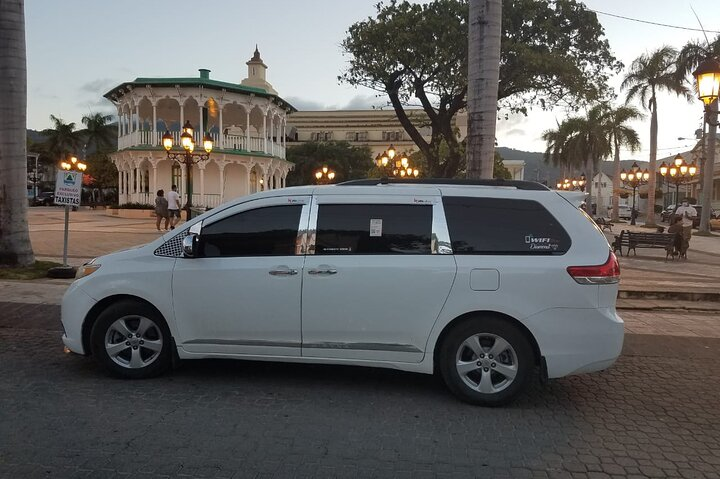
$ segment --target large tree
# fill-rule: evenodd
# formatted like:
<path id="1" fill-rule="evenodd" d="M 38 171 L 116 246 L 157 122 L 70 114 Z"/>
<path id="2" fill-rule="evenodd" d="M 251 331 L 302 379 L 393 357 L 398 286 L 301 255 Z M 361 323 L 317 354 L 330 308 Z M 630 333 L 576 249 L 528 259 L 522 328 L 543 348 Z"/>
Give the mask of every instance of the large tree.
<path id="1" fill-rule="evenodd" d="M 468 4 L 466 0 L 435 0 L 425 5 L 393 1 L 387 4 L 378 4 L 377 16 L 351 25 L 342 46 L 350 58 L 347 70 L 340 76 L 340 80 L 356 86 L 364 86 L 386 94 L 404 129 L 427 159 L 430 176 L 453 177 L 462 165 L 458 134 L 453 126 L 456 113 L 466 107 L 468 43 Z M 526 112 L 531 108 L 578 107 L 586 101 L 598 99 L 606 92 L 608 75 L 621 67 L 611 54 L 596 15 L 576 0 L 503 0 L 502 28 L 498 99 L 500 107 L 506 112 Z M 425 112 L 422 123 L 413 119 L 411 107 L 418 102 Z M 426 122 L 431 128 L 430 140 L 426 140 L 419 130 Z M 450 152 L 444 159 L 439 156 L 440 145 L 444 142 Z"/>
<path id="2" fill-rule="evenodd" d="M 621 85 L 621 89 L 627 90 L 626 103 L 637 99 L 645 109 L 649 110 L 651 115 L 650 134 L 650 147 L 648 192 L 646 218 L 646 225 L 655 227 L 655 201 L 658 124 L 658 113 L 657 94 L 663 91 L 684 97 L 691 101 L 692 97 L 685 79 L 679 74 L 677 69 L 678 51 L 670 46 L 664 46 L 656 50 L 642 55 L 634 60 Z"/>
<path id="3" fill-rule="evenodd" d="M 467 144 L 467 178 L 493 178 L 493 172 L 496 124 L 497 120 L 497 101 L 501 45 L 502 0 L 470 0 L 469 8 L 468 83 L 467 111 L 468 117 Z"/>
<path id="4" fill-rule="evenodd" d="M 315 173 L 320 167 L 327 166 L 337 174 L 333 182 L 338 182 L 356 179 L 367 178 L 369 170 L 374 166 L 369 147 L 357 147 L 343 141 L 330 141 L 328 142 L 309 142 L 294 146 L 288 145 L 287 154 L 287 160 L 294 163 L 294 168 L 287 176 L 287 186 L 315 184 Z"/>
<path id="5" fill-rule="evenodd" d="M 43 130 L 45 151 L 58 163 L 71 155 L 78 155 L 78 151 L 82 144 L 82 139 L 77 130 L 74 122 L 67 123 L 62 119 L 51 114 L 50 119 L 53 125 L 52 128 Z"/>
<path id="6" fill-rule="evenodd" d="M 112 116 L 95 112 L 82 117 L 82 123 L 86 126 L 80 132 L 88 148 L 103 152 L 111 148 L 115 145 L 116 133 L 115 129 L 110 123 Z"/>
<path id="7" fill-rule="evenodd" d="M 718 100 L 715 100 L 708 108 L 707 118 L 709 122 L 708 134 L 703 138 L 707 143 L 703 145 L 705 156 L 704 162 L 701 166 L 700 172 L 702 176 L 702 189 L 703 193 L 701 218 L 699 232 L 710 234 L 710 221 L 712 209 L 714 166 L 716 152 L 718 112 Z M 692 41 L 686 44 L 679 52 L 678 73 L 687 79 L 705 58 L 714 58 L 720 61 L 720 34 L 712 42 Z"/>
<path id="8" fill-rule="evenodd" d="M 639 150 L 640 146 L 639 136 L 636 130 L 627 124 L 628 122 L 642 118 L 643 115 L 634 107 L 625 105 L 614 108 L 608 105 L 603 115 L 603 128 L 612 146 L 614 153 L 614 171 L 612 181 L 613 188 L 611 221 L 619 221 L 619 197 L 615 192 L 619 191 L 621 187 L 620 172 L 620 148 L 627 148 L 633 152 Z"/>
<path id="9" fill-rule="evenodd" d="M 0 265 L 27 266 L 35 261 L 30 241 L 27 219 L 26 113 L 27 79 L 24 7 L 24 0 L 0 0 L 0 86 L 0 165 Z"/>

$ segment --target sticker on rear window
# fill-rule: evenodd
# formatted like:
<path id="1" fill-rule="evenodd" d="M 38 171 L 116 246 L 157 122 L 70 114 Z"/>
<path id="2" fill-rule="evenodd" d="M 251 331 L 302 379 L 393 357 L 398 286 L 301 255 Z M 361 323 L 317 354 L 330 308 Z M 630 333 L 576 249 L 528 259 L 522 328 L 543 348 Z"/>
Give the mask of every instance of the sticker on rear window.
<path id="1" fill-rule="evenodd" d="M 530 234 L 525 236 L 525 242 L 529 247 L 530 250 L 550 251 L 554 251 L 558 249 L 559 244 L 558 240 L 548 237 L 537 237 Z"/>
<path id="2" fill-rule="evenodd" d="M 370 227 L 369 236 L 372 237 L 381 237 L 382 235 L 382 219 L 377 219 L 371 218 L 370 221 Z"/>

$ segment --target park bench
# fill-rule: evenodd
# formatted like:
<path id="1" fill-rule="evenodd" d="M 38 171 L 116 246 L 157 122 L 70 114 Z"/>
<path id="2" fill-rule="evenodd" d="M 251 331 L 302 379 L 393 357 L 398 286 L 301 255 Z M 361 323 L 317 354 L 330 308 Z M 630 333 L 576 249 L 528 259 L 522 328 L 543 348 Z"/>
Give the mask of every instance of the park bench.
<path id="1" fill-rule="evenodd" d="M 677 241 L 681 233 L 668 234 L 670 233 L 656 233 L 634 232 L 623 230 L 620 234 L 615 236 L 615 240 L 612 245 L 614 252 L 618 250 L 623 257 L 622 247 L 626 247 L 628 257 L 631 250 L 637 255 L 636 248 L 661 248 L 666 250 L 666 262 L 668 257 L 674 258 L 679 252 L 676 246 L 681 243 Z"/>
<path id="2" fill-rule="evenodd" d="M 600 227 L 602 231 L 606 230 L 606 229 L 612 232 L 612 227 L 615 225 L 609 220 L 602 217 L 597 217 L 599 218 L 595 218 L 595 220 L 596 224 Z"/>

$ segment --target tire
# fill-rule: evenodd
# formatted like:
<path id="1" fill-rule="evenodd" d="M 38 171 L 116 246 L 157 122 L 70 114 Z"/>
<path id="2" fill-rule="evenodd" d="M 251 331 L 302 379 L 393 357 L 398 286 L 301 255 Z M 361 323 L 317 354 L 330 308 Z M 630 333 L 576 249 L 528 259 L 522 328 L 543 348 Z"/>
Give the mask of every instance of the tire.
<path id="1" fill-rule="evenodd" d="M 166 322 L 152 307 L 142 302 L 131 300 L 121 300 L 111 305 L 100 314 L 91 331 L 91 352 L 101 368 L 110 375 L 121 378 L 136 379 L 155 377 L 169 369 L 172 363 L 172 339 Z"/>
<path id="2" fill-rule="evenodd" d="M 508 320 L 497 317 L 481 317 L 465 321 L 454 327 L 443 340 L 440 351 L 440 371 L 447 386 L 459 399 L 472 404 L 486 406 L 501 406 L 509 403 L 526 388 L 535 366 L 533 350 L 531 344 L 522 332 Z"/>

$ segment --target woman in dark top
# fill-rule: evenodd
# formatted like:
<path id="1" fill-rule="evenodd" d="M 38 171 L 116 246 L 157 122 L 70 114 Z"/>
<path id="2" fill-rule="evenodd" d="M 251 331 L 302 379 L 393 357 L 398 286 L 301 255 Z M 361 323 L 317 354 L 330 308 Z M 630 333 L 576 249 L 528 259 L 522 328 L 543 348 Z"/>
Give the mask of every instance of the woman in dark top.
<path id="1" fill-rule="evenodd" d="M 164 195 L 164 190 L 161 189 L 157 191 L 157 196 L 155 200 L 156 227 L 158 231 L 161 231 L 160 225 L 161 219 L 165 218 L 165 223 L 164 228 L 167 232 L 169 225 L 169 219 L 168 202 Z"/>

